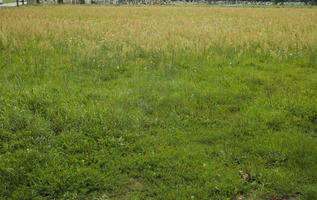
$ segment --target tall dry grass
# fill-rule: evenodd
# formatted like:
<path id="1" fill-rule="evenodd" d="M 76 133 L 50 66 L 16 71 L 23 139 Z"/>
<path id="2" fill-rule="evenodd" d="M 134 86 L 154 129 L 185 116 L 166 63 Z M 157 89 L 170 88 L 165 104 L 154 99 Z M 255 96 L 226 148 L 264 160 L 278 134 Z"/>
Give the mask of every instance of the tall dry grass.
<path id="1" fill-rule="evenodd" d="M 1 20 L 0 24 L 1 28 L 0 37 L 3 46 L 9 49 L 20 48 L 33 41 L 41 41 L 42 48 L 53 49 L 56 43 L 63 43 L 72 49 L 74 45 L 84 45 L 83 52 L 92 52 L 105 42 L 117 46 L 123 46 L 124 51 L 133 51 L 134 45 L 147 51 L 152 51 L 174 49 L 191 49 L 191 51 L 202 51 L 218 46 L 229 46 L 243 51 L 256 44 L 260 49 L 269 51 L 273 54 L 277 54 L 291 50 L 301 51 L 303 48 L 316 47 L 317 43 L 317 9 L 287 8 L 282 9 L 270 8 L 250 8 L 184 7 L 115 7 L 87 6 L 83 7 L 69 6 L 49 6 L 47 7 L 36 7 L 17 9 L 2 9 L 0 15 Z"/>

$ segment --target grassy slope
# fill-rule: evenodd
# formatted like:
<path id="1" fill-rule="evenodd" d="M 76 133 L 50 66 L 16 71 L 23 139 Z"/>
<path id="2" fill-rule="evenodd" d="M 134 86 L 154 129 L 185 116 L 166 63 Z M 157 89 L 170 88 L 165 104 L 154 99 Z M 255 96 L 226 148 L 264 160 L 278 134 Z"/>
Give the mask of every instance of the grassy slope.
<path id="1" fill-rule="evenodd" d="M 31 7 L 20 9 L 8 9 L 0 11 L 0 198 L 25 199 L 84 199 L 96 197 L 107 199 L 221 199 L 241 197 L 259 199 L 278 197 L 292 197 L 312 199 L 317 196 L 317 91 L 317 54 L 316 47 L 317 9 L 179 8 L 166 7 L 120 8 L 59 6 L 55 7 Z"/>

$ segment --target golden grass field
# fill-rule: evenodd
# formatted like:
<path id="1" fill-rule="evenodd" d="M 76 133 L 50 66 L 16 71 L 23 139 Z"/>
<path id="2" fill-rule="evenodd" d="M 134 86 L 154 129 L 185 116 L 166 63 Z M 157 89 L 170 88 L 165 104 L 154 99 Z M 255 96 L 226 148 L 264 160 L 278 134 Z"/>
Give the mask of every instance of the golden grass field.
<path id="1" fill-rule="evenodd" d="M 1 41 L 13 48 L 24 47 L 25 43 L 41 38 L 41 48 L 53 51 L 55 42 L 64 42 L 70 46 L 78 40 L 84 46 L 83 53 L 92 53 L 104 42 L 109 42 L 118 46 L 122 45 L 125 52 L 133 51 L 133 44 L 148 51 L 165 50 L 169 48 L 196 51 L 201 51 L 219 45 L 230 46 L 241 50 L 240 54 L 255 44 L 261 45 L 259 51 L 266 50 L 277 56 L 293 49 L 300 50 L 305 47 L 317 45 L 317 16 L 316 9 L 294 8 L 230 8 L 208 7 L 113 7 L 91 6 L 67 6 L 59 7 L 45 6 L 43 7 L 30 7 L 19 9 L 2 9 L 0 14 L 1 20 Z"/>

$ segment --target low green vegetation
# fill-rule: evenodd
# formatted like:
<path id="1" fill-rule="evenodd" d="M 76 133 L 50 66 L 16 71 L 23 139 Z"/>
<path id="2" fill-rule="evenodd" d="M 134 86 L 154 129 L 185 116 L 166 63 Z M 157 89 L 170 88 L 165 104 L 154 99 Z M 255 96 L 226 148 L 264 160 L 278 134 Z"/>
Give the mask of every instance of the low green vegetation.
<path id="1" fill-rule="evenodd" d="M 139 7 L 49 6 L 5 9 L 0 10 L 0 199 L 213 199 L 300 199 L 315 200 L 317 195 L 317 9 L 228 8 L 154 7 Z"/>
<path id="2" fill-rule="evenodd" d="M 16 2 L 16 0 L 3 0 L 3 3 L 9 3 Z"/>

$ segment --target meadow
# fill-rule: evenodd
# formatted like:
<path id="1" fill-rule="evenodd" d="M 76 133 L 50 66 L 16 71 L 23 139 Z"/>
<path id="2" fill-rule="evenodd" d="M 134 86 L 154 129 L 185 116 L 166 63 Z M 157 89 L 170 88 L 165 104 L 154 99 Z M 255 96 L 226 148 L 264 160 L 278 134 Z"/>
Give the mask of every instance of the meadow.
<path id="1" fill-rule="evenodd" d="M 74 6 L 64 5 L 60 6 L 32 6 L 0 9 L 0 199 L 202 199 L 223 200 L 265 199 L 280 200 L 317 199 L 317 8 L 242 8 L 157 6 L 137 7 Z"/>
<path id="2" fill-rule="evenodd" d="M 3 3 L 9 3 L 16 2 L 16 0 L 3 0 Z"/>

